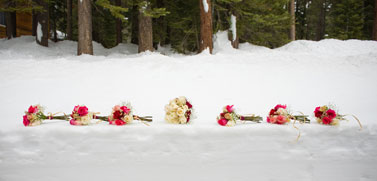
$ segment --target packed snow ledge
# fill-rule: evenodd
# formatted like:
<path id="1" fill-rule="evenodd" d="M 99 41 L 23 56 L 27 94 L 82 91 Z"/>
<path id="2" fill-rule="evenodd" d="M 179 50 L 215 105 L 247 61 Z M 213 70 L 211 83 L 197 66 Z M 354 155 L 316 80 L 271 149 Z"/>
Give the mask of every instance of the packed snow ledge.
<path id="1" fill-rule="evenodd" d="M 207 53 L 188 56 L 173 53 L 169 48 L 160 48 L 158 52 L 137 54 L 137 46 L 124 44 L 112 49 L 105 49 L 94 42 L 94 56 L 76 56 L 77 46 L 75 42 L 67 41 L 56 43 L 50 42 L 50 47 L 46 48 L 36 45 L 34 37 L 23 37 L 10 40 L 0 40 L 0 99 L 1 103 L 0 140 L 0 180 L 35 180 L 39 181 L 70 180 L 263 180 L 375 180 L 377 176 L 377 122 L 376 114 L 377 96 L 377 42 L 355 40 L 294 41 L 280 48 L 272 49 L 243 43 L 238 50 L 232 49 L 225 33 L 219 33 L 214 44 L 214 56 Z M 35 127 L 23 127 L 22 116 L 30 104 L 40 104 L 46 107 L 46 113 L 62 111 L 70 114 L 75 105 L 84 104 L 91 110 L 100 112 L 104 115 L 110 114 L 112 106 L 123 101 L 131 101 L 137 115 L 153 115 L 153 122 L 148 126 L 138 122 L 120 127 L 107 125 L 103 122 L 84 127 L 72 126 L 63 121 L 46 121 L 43 125 Z M 301 133 L 301 138 L 296 142 L 298 132 L 291 124 L 282 126 L 278 125 L 245 123 L 230 128 L 217 126 L 216 117 L 226 104 L 234 104 L 239 113 L 253 113 L 265 117 L 277 103 L 286 104 L 293 113 L 302 112 L 311 116 L 312 124 L 296 124 Z M 198 117 L 188 125 L 170 125 L 164 122 L 164 107 L 173 97 L 186 96 L 193 104 Z M 316 123 L 312 115 L 315 107 L 331 103 L 343 114 L 355 114 L 361 121 L 364 128 L 360 130 L 356 121 L 342 121 L 338 127 L 323 126 Z"/>

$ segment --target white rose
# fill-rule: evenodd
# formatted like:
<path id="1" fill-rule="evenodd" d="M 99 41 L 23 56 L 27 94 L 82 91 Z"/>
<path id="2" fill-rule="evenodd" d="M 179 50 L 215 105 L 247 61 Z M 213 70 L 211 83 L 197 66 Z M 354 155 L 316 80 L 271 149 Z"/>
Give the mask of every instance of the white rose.
<path id="1" fill-rule="evenodd" d="M 176 99 L 179 99 L 177 100 L 177 104 L 180 106 L 186 105 L 186 98 L 183 96 L 180 97 Z"/>
<path id="2" fill-rule="evenodd" d="M 286 115 L 287 113 L 286 109 L 280 108 L 276 111 L 279 115 Z"/>
<path id="3" fill-rule="evenodd" d="M 235 126 L 235 121 L 233 121 L 229 120 L 226 125 L 226 126 L 230 127 Z"/>

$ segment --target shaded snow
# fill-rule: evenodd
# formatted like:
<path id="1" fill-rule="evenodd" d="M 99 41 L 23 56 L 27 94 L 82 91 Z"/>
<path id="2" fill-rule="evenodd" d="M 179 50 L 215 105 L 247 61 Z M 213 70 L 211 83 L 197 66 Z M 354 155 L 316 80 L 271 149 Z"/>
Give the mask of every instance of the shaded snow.
<path id="1" fill-rule="evenodd" d="M 235 16 L 232 14 L 231 17 L 231 25 L 232 39 L 234 42 L 236 39 L 237 34 L 236 21 L 237 21 Z"/>
<path id="2" fill-rule="evenodd" d="M 101 45 L 94 43 L 94 56 L 86 55 L 76 57 L 77 43 L 72 41 L 50 42 L 48 48 L 36 45 L 34 37 L 23 37 L 10 40 L 0 40 L 0 98 L 1 102 L 0 141 L 0 180 L 102 180 L 106 179 L 117 180 L 131 179 L 142 180 L 246 180 L 252 178 L 259 180 L 374 180 L 377 176 L 377 123 L 375 112 L 377 85 L 377 42 L 354 40 L 295 41 L 277 49 L 271 49 L 246 43 L 240 45 L 240 50 L 232 49 L 226 32 L 215 34 L 214 55 L 205 52 L 197 55 L 187 56 L 172 53 L 167 47 L 160 48 L 160 52 L 146 52 L 138 55 L 136 45 L 122 44 L 112 49 L 104 49 Z M 355 120 L 343 121 L 339 127 L 320 126 L 314 121 L 308 125 L 297 124 L 301 132 L 300 141 L 296 143 L 297 130 L 290 125 L 283 126 L 266 124 L 239 124 L 232 128 L 225 128 L 217 125 L 216 118 L 225 104 L 234 104 L 239 113 L 254 113 L 265 118 L 271 108 L 279 103 L 287 104 L 293 113 L 300 111 L 311 116 L 315 106 L 333 103 L 342 114 L 355 114 L 363 123 L 364 129 L 360 131 Z M 37 127 L 25 128 L 22 124 L 22 115 L 29 105 L 39 103 L 46 106 L 46 112 L 70 112 L 76 104 L 86 104 L 90 110 L 100 112 L 104 115 L 110 114 L 112 106 L 123 101 L 130 101 L 138 115 L 152 115 L 154 119 L 150 126 L 139 123 L 118 127 L 101 123 L 86 127 L 72 127 L 67 122 L 51 121 Z M 195 107 L 198 118 L 189 125 L 167 125 L 164 120 L 164 106 L 170 99 L 182 95 L 187 96 Z"/>
<path id="3" fill-rule="evenodd" d="M 208 13 L 208 9 L 209 9 L 208 5 L 207 0 L 202 0 L 203 7 L 205 12 Z"/>
<path id="4" fill-rule="evenodd" d="M 42 27 L 40 23 L 38 21 L 37 30 L 37 38 L 39 42 L 41 42 L 43 35 Z"/>

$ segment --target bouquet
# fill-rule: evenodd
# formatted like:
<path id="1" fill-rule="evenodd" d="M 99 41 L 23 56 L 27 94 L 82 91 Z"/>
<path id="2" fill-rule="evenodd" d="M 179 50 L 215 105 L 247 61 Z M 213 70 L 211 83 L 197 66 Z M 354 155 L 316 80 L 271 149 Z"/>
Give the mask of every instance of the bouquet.
<path id="1" fill-rule="evenodd" d="M 38 105 L 31 105 L 28 110 L 29 111 L 25 111 L 25 115 L 23 117 L 23 122 L 24 126 L 34 126 L 39 125 L 43 122 L 42 121 L 47 119 L 50 120 L 55 119 L 64 120 L 68 120 L 68 116 L 64 115 L 65 116 L 54 116 L 59 113 L 51 114 L 53 113 L 49 113 L 48 117 L 43 113 L 44 109 L 42 106 Z"/>
<path id="2" fill-rule="evenodd" d="M 268 123 L 277 124 L 284 124 L 289 123 L 291 119 L 297 120 L 301 122 L 302 123 L 310 123 L 310 121 L 307 117 L 309 116 L 305 115 L 292 115 L 287 111 L 287 107 L 288 106 L 279 104 L 275 106 L 274 109 L 271 109 L 268 118 L 267 116 L 267 121 Z"/>
<path id="3" fill-rule="evenodd" d="M 70 124 L 73 125 L 89 125 L 91 120 L 96 117 L 95 114 L 97 113 L 89 112 L 87 107 L 86 106 L 82 106 L 78 105 L 76 106 L 75 106 L 72 112 L 71 117 Z"/>
<path id="4" fill-rule="evenodd" d="M 252 116 L 242 116 L 235 113 L 234 105 L 228 105 L 223 108 L 223 112 L 217 117 L 217 122 L 222 126 L 233 126 L 235 125 L 237 120 L 247 121 L 251 121 L 259 123 L 262 121 L 262 117 L 258 116 L 250 115 Z"/>
<path id="5" fill-rule="evenodd" d="M 316 107 L 314 113 L 318 123 L 326 125 L 339 125 L 339 122 L 342 120 L 347 120 L 344 118 L 348 115 L 341 115 L 339 114 L 331 108 L 333 106 L 326 106 L 326 105 L 324 106 Z M 356 120 L 357 120 L 360 127 L 361 130 L 362 128 L 362 126 L 360 121 L 356 116 L 352 115 L 351 116 Z"/>
<path id="6" fill-rule="evenodd" d="M 183 96 L 181 96 L 170 101 L 168 105 L 165 106 L 166 116 L 165 114 L 165 119 L 168 123 L 179 124 L 185 124 L 189 123 L 190 120 L 193 119 L 193 107 L 191 103 Z"/>
<path id="7" fill-rule="evenodd" d="M 125 104 L 121 105 L 123 106 L 117 105 L 113 107 L 111 115 L 109 116 L 108 117 L 107 121 L 108 121 L 110 125 L 119 125 L 117 126 L 128 124 L 132 122 L 134 120 L 138 120 L 151 122 L 152 121 L 152 117 L 151 116 L 141 117 L 134 115 L 133 114 L 133 110 L 131 105 L 129 103 Z"/>

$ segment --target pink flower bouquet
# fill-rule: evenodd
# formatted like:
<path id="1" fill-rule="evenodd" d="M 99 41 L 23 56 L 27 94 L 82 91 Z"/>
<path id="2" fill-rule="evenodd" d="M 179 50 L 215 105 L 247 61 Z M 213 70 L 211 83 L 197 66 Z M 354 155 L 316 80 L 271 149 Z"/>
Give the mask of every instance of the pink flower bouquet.
<path id="1" fill-rule="evenodd" d="M 242 116 L 235 113 L 234 105 L 228 105 L 223 108 L 223 112 L 217 117 L 217 121 L 219 125 L 224 126 L 229 126 L 227 127 L 233 126 L 235 125 L 237 120 L 247 121 L 251 121 L 259 123 L 262 121 L 262 117 L 258 116 L 250 115 L 252 116 Z"/>
<path id="2" fill-rule="evenodd" d="M 289 123 L 291 119 L 297 120 L 301 122 L 302 123 L 310 123 L 310 121 L 307 117 L 309 116 L 305 115 L 292 115 L 287 111 L 287 107 L 288 106 L 279 104 L 274 107 L 275 108 L 270 110 L 269 115 L 267 118 L 267 122 L 273 124 L 284 124 Z"/>
<path id="3" fill-rule="evenodd" d="M 55 116 L 56 114 L 49 113 L 49 115 L 47 116 L 43 113 L 44 109 L 42 106 L 38 105 L 31 105 L 28 110 L 29 111 L 25 111 L 25 115 L 23 117 L 23 122 L 24 126 L 34 126 L 39 125 L 41 124 L 43 120 L 50 120 L 54 119 L 63 120 L 68 120 L 68 116 L 64 115 L 65 116 Z"/>
<path id="4" fill-rule="evenodd" d="M 117 105 L 113 107 L 112 112 L 110 116 L 108 116 L 108 121 L 110 125 L 117 125 L 119 126 L 131 123 L 134 120 L 138 120 L 151 122 L 152 121 L 152 117 L 151 116 L 141 117 L 134 115 L 133 114 L 132 106 L 128 103 L 128 104 L 120 106 L 121 105 Z"/>
<path id="5" fill-rule="evenodd" d="M 95 118 L 95 113 L 91 112 L 89 112 L 87 107 L 86 106 L 82 106 L 79 105 L 75 106 L 72 112 L 71 117 L 70 124 L 73 125 L 89 125 L 91 120 L 94 118 Z"/>

